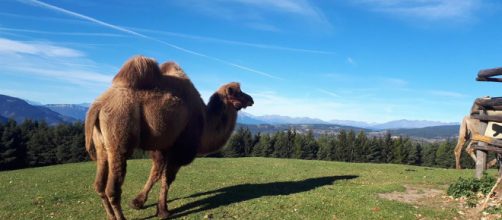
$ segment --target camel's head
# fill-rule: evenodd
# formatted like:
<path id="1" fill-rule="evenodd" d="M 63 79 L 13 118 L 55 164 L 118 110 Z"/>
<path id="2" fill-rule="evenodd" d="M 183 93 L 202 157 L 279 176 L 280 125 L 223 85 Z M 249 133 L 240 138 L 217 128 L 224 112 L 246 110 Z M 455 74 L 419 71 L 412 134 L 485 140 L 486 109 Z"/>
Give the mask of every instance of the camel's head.
<path id="1" fill-rule="evenodd" d="M 220 94 L 224 96 L 225 102 L 232 105 L 236 110 L 241 110 L 239 109 L 245 108 L 254 104 L 254 102 L 251 96 L 243 92 L 240 88 L 240 84 L 235 82 L 234 82 L 226 84 L 219 89 Z"/>

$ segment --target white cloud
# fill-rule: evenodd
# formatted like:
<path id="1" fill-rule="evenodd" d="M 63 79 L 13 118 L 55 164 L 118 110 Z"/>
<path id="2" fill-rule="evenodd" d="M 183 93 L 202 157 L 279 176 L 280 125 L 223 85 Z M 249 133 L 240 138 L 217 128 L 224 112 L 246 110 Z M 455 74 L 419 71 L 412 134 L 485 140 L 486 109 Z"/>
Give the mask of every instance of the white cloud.
<path id="1" fill-rule="evenodd" d="M 264 25 L 251 25 L 250 28 L 275 32 L 281 29 L 269 23 L 264 23 L 264 21 L 271 21 L 268 17 L 271 13 L 287 15 L 287 19 L 295 18 L 299 18 L 305 22 L 313 22 L 324 27 L 326 29 L 331 29 L 331 24 L 322 11 L 308 0 L 226 0 L 212 1 L 188 0 L 181 3 L 180 4 L 185 7 L 189 7 L 191 10 L 195 9 L 210 16 L 220 18 L 231 21 L 237 21 L 246 24 L 266 24 Z"/>
<path id="2" fill-rule="evenodd" d="M 333 97 L 339 97 L 339 95 L 333 92 L 323 89 L 317 89 L 317 91 L 318 91 L 325 94 L 329 95 Z"/>
<path id="3" fill-rule="evenodd" d="M 475 11 L 480 8 L 481 2 L 480 0 L 358 0 L 357 3 L 362 4 L 369 8 L 371 10 L 392 14 L 404 17 L 408 17 L 424 19 L 431 21 L 446 20 L 468 20 L 472 18 Z"/>
<path id="4" fill-rule="evenodd" d="M 351 64 L 352 65 L 356 65 L 357 64 L 353 58 L 349 57 L 347 59 L 347 63 Z"/>
<path id="5" fill-rule="evenodd" d="M 280 11 L 280 12 L 287 13 L 295 14 L 311 18 L 321 22 L 326 22 L 324 14 L 317 8 L 305 0 L 238 0 L 234 2 L 239 2 L 248 5 L 259 7 L 265 9 Z"/>
<path id="6" fill-rule="evenodd" d="M 224 64 L 230 66 L 249 72 L 259 75 L 275 79 L 280 79 L 280 78 L 271 74 L 250 67 L 235 63 L 202 53 L 182 47 L 163 40 L 134 31 L 134 30 L 119 26 L 82 14 L 62 8 L 56 6 L 51 4 L 36 0 L 31 0 L 26 2 L 22 1 L 24 3 L 31 5 L 40 7 L 57 12 L 66 14 L 67 15 L 91 22 L 97 25 L 106 27 L 112 30 L 118 31 L 134 36 L 162 44 L 176 50 L 184 52 L 193 55 L 201 57 Z"/>
<path id="7" fill-rule="evenodd" d="M 390 86 L 400 87 L 404 87 L 404 86 L 408 85 L 408 81 L 402 79 L 396 78 L 383 78 L 384 83 Z"/>
<path id="8" fill-rule="evenodd" d="M 238 41 L 211 37 L 196 35 L 180 33 L 147 29 L 137 28 L 131 28 L 131 29 L 144 32 L 178 37 L 188 39 L 192 39 L 197 40 L 214 42 L 219 43 L 244 46 L 258 48 L 275 50 L 279 50 L 295 52 L 309 53 L 324 54 L 331 55 L 336 53 L 332 51 L 319 50 L 302 48 L 291 47 L 287 47 L 278 45 L 268 44 L 264 44 L 248 42 Z"/>
<path id="9" fill-rule="evenodd" d="M 41 43 L 37 42 L 25 42 L 3 38 L 0 38 L 0 74 L 8 74 L 12 75 L 21 74 L 29 76 L 42 78 L 48 80 L 57 80 L 78 85 L 99 85 L 103 86 L 111 82 L 111 76 L 96 71 L 97 67 L 95 63 L 87 58 L 83 52 L 70 48 L 58 46 L 50 42 Z"/>
<path id="10" fill-rule="evenodd" d="M 431 90 L 427 92 L 433 95 L 445 97 L 450 98 L 463 98 L 468 96 L 466 95 L 461 93 L 449 91 L 439 90 Z"/>
<path id="11" fill-rule="evenodd" d="M 12 28 L 0 27 L 0 31 L 6 33 L 12 32 L 21 33 L 30 33 L 48 35 L 56 35 L 77 36 L 84 36 L 88 37 L 88 36 L 109 37 L 127 37 L 126 35 L 111 33 L 91 32 L 66 32 L 48 31 L 36 30 L 24 29 Z"/>
<path id="12" fill-rule="evenodd" d="M 37 55 L 51 57 L 67 57 L 71 58 L 76 57 L 81 57 L 85 55 L 82 52 L 72 49 L 53 45 L 49 43 L 33 42 L 25 42 L 12 40 L 4 38 L 0 38 L 0 53 L 26 54 L 33 55 Z"/>

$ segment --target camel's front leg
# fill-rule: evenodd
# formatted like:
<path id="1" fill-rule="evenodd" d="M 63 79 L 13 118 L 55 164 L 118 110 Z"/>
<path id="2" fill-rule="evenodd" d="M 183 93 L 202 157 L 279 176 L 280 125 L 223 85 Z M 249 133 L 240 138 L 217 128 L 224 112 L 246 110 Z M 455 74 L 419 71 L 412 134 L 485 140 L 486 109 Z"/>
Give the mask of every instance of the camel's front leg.
<path id="1" fill-rule="evenodd" d="M 178 166 L 174 166 L 166 165 L 165 169 L 162 176 L 162 185 L 160 191 L 159 199 L 157 207 L 157 216 L 162 219 L 168 218 L 171 215 L 169 214 L 167 205 L 168 191 L 171 185 L 175 179 L 180 167 Z"/>
<path id="2" fill-rule="evenodd" d="M 163 172 L 165 165 L 165 160 L 163 154 L 159 151 L 153 151 L 151 152 L 152 162 L 152 167 L 148 179 L 143 188 L 133 200 L 131 201 L 130 206 L 135 209 L 140 209 L 144 207 L 144 205 L 148 198 L 148 195 L 150 191 L 153 186 L 161 177 L 164 171 Z"/>

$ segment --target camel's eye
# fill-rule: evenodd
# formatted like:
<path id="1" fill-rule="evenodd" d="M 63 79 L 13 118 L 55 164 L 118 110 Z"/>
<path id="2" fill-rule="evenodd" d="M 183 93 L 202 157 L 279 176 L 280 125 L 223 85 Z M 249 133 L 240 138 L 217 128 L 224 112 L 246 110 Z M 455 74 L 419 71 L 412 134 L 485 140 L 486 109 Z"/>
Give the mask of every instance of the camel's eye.
<path id="1" fill-rule="evenodd" d="M 227 90 L 229 95 L 234 95 L 235 92 L 233 88 L 229 87 L 231 88 L 227 88 L 229 89 Z"/>

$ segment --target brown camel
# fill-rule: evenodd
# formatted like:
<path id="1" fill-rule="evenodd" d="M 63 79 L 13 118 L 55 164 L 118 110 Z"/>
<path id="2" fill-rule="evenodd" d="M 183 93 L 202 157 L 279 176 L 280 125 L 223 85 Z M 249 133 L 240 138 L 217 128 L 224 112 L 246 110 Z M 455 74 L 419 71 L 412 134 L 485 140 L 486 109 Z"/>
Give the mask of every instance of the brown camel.
<path id="1" fill-rule="evenodd" d="M 478 134 L 479 124 L 480 123 L 478 119 L 471 118 L 470 116 L 465 116 L 462 121 L 460 126 L 457 144 L 454 150 L 455 157 L 456 163 L 456 169 L 461 169 L 460 161 L 462 149 L 467 141 L 467 146 L 465 150 L 475 162 L 476 160 L 476 156 L 475 151 L 472 147 L 473 141 L 470 139 L 476 134 Z M 495 159 L 487 163 L 488 168 L 496 164 L 496 159 Z"/>
<path id="2" fill-rule="evenodd" d="M 218 150 L 227 140 L 233 131 L 237 116 L 237 111 L 253 104 L 252 98 L 240 90 L 240 85 L 236 83 L 230 83 L 222 86 L 212 95 L 207 106 L 203 102 L 200 95 L 191 82 L 177 65 L 173 63 L 168 63 L 162 66 L 168 70 L 164 75 L 154 60 L 143 57 L 135 57 L 125 63 L 113 80 L 112 86 L 99 97 L 91 106 L 87 114 L 85 126 L 86 134 L 86 148 L 92 159 L 97 160 L 97 171 L 94 186 L 101 199 L 107 214 L 108 219 L 124 219 L 121 204 L 121 189 L 126 173 L 126 160 L 136 148 L 152 151 L 153 165 L 147 185 L 161 178 L 162 185 L 157 208 L 157 215 L 162 218 L 167 218 L 169 214 L 167 208 L 167 194 L 168 188 L 175 178 L 176 174 L 180 167 L 191 163 L 197 154 L 203 154 Z"/>

